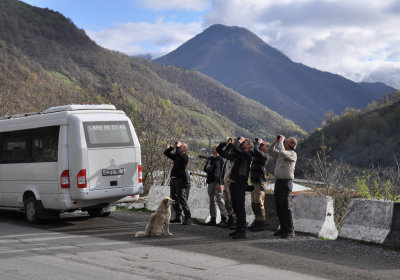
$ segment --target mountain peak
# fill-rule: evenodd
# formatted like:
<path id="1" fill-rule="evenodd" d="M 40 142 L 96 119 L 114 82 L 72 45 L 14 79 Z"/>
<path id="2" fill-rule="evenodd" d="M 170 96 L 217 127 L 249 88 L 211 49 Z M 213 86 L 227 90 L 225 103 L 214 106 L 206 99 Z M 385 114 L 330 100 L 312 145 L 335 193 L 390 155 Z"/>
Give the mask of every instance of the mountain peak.
<path id="1" fill-rule="evenodd" d="M 295 63 L 278 50 L 270 46 L 259 37 L 246 28 L 234 26 L 230 27 L 218 24 L 209 27 L 170 53 L 157 59 L 156 62 L 193 69 L 208 75 L 247 97 L 256 100 L 287 118 L 293 120 L 304 129 L 309 130 L 319 126 L 323 120 L 326 111 L 332 110 L 339 115 L 347 107 L 360 108 L 365 106 L 375 98 L 374 94 L 360 85 L 341 76 L 317 70 L 299 63 Z"/>

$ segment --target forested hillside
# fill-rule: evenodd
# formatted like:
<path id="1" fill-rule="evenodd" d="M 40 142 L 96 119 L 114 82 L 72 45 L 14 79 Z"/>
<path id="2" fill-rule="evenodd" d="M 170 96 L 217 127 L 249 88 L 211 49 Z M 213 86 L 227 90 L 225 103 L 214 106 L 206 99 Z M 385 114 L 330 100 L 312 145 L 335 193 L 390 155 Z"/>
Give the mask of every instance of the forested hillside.
<path id="1" fill-rule="evenodd" d="M 389 167 L 395 166 L 400 160 L 400 92 L 399 90 L 395 94 L 389 95 L 383 104 L 373 102 L 365 108 L 361 110 L 348 110 L 340 116 L 332 116 L 327 120 L 325 126 L 315 131 L 299 144 L 298 153 L 300 155 L 299 168 L 306 168 L 308 159 L 313 158 L 318 151 L 325 150 L 331 159 L 342 160 L 346 163 L 357 167 L 366 168 L 372 165 L 376 166 Z"/>
<path id="2" fill-rule="evenodd" d="M 306 133 L 299 130 L 298 126 L 291 121 L 284 118 L 274 111 L 271 110 L 256 101 L 246 98 L 209 77 L 196 71 L 188 70 L 183 70 L 179 68 L 171 66 L 157 64 L 146 60 L 146 64 L 162 78 L 172 83 L 177 85 L 184 90 L 213 110 L 218 112 L 242 127 L 246 127 L 256 135 L 269 138 L 274 137 L 277 133 L 296 136 L 302 136 Z"/>
<path id="3" fill-rule="evenodd" d="M 111 102 L 138 119 L 146 120 L 152 111 L 159 111 L 159 116 L 169 118 L 169 122 L 175 123 L 181 137 L 221 138 L 227 135 L 241 135 L 250 136 L 254 134 L 271 135 L 278 133 L 281 129 L 266 122 L 254 121 L 250 116 L 246 122 L 241 118 L 228 119 L 231 117 L 204 102 L 205 98 L 196 96 L 195 92 L 188 93 L 179 83 L 170 82 L 152 69 L 152 64 L 143 59 L 129 57 L 123 54 L 106 50 L 98 46 L 69 20 L 59 13 L 46 9 L 36 8 L 15 0 L 0 0 L 0 53 L 1 61 L 0 68 L 1 104 L 0 109 L 2 114 L 30 111 L 39 111 L 51 106 L 69 103 L 94 102 Z M 220 85 L 216 81 L 204 77 L 191 80 L 196 91 L 207 92 L 216 88 L 229 95 L 238 95 Z M 255 116 L 277 117 L 277 121 L 282 122 L 285 130 L 298 135 L 305 134 L 301 129 L 263 106 L 255 106 L 263 113 L 254 112 Z M 251 102 L 240 99 L 241 104 L 234 106 L 250 112 L 255 107 L 245 108 Z M 187 71 L 175 69 L 174 73 L 182 78 Z"/>

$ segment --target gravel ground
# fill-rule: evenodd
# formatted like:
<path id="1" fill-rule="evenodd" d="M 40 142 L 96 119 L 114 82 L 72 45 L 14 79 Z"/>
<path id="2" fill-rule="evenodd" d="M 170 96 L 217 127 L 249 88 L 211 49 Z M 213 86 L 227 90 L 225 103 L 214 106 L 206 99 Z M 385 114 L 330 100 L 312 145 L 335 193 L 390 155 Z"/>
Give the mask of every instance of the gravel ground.
<path id="1" fill-rule="evenodd" d="M 184 226 L 171 223 L 170 230 L 174 235 L 148 238 L 134 238 L 134 233 L 145 228 L 151 214 L 146 212 L 115 211 L 109 217 L 101 218 L 89 218 L 86 213 L 63 214 L 60 221 L 37 225 L 35 227 L 52 231 L 91 235 L 104 233 L 107 239 L 122 241 L 128 241 L 151 246 L 174 248 L 175 249 L 206 254 L 214 256 L 232 259 L 242 263 L 266 265 L 270 267 L 297 272 L 329 279 L 400 279 L 400 250 L 395 250 L 391 248 L 342 239 L 331 241 L 320 239 L 314 236 L 298 233 L 294 239 L 284 240 L 274 237 L 272 231 L 256 232 L 258 233 L 249 232 L 246 240 L 232 240 L 227 234 L 231 231 L 221 228 L 198 225 Z M 4 213 L 0 213 L 0 220 L 8 219 L 7 222 L 24 223 L 22 215 L 9 214 L 9 217 L 4 217 Z"/>

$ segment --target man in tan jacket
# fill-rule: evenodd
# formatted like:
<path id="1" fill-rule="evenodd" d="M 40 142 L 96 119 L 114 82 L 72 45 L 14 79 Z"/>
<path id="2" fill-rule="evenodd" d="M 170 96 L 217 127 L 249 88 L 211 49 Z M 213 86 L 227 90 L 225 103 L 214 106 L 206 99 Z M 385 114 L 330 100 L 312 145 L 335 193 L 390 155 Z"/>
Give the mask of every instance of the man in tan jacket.
<path id="1" fill-rule="evenodd" d="M 279 135 L 278 136 L 268 149 L 268 153 L 272 156 L 276 158 L 276 162 L 274 174 L 275 182 L 274 194 L 276 209 L 280 224 L 280 229 L 273 235 L 283 238 L 292 238 L 295 236 L 294 232 L 292 214 L 291 206 L 289 202 L 289 196 L 293 186 L 292 180 L 294 179 L 294 173 L 297 156 L 296 152 L 294 151 L 297 145 L 297 140 L 293 137 L 288 138 L 285 142 L 285 136 Z"/>

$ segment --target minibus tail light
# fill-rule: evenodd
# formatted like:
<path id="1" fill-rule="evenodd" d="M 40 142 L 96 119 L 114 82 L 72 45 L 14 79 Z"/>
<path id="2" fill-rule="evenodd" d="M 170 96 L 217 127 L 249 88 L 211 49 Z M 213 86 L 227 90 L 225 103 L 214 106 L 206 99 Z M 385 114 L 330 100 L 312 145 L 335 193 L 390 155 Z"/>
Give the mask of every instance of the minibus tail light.
<path id="1" fill-rule="evenodd" d="M 87 184 L 86 169 L 81 169 L 83 170 L 80 170 L 77 176 L 77 182 L 78 188 L 87 188 Z"/>
<path id="2" fill-rule="evenodd" d="M 138 179 L 139 183 L 142 183 L 143 182 L 142 171 L 142 166 L 140 165 L 138 165 Z"/>
<path id="3" fill-rule="evenodd" d="M 70 183 L 69 170 L 65 170 L 61 173 L 60 180 L 61 188 L 63 189 L 70 188 Z"/>

